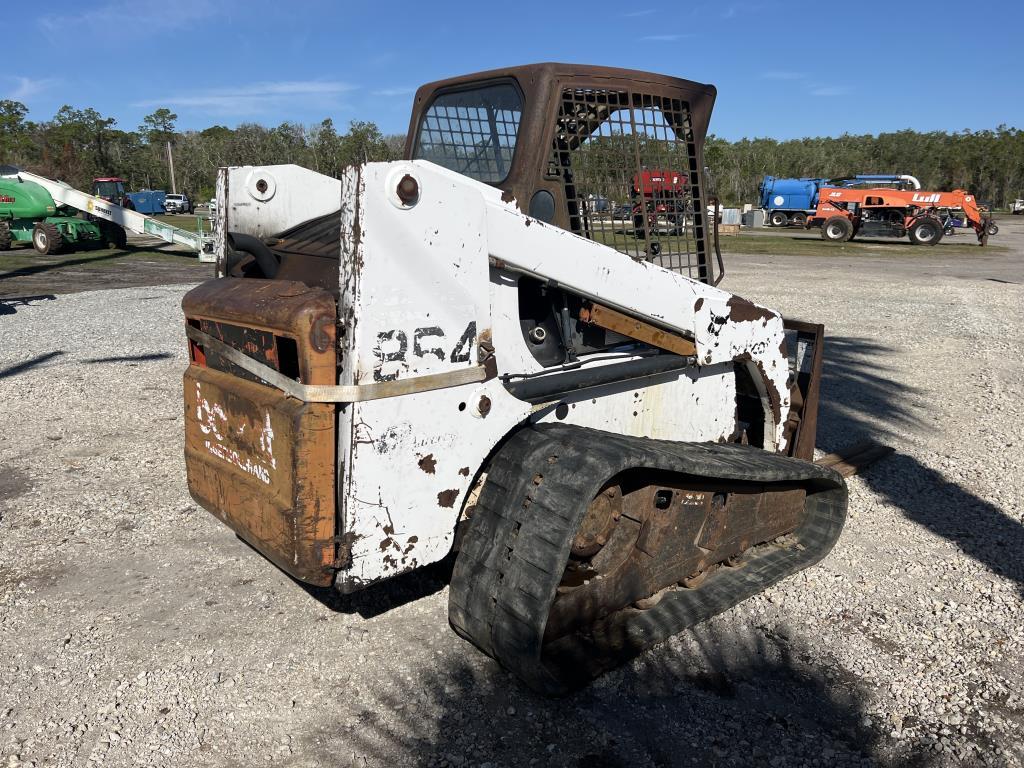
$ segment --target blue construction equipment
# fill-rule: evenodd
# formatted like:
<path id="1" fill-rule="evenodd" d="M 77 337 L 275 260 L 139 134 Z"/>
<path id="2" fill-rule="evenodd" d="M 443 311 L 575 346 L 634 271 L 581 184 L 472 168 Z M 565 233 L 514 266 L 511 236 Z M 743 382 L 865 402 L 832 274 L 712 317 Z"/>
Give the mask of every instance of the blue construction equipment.
<path id="1" fill-rule="evenodd" d="M 803 226 L 817 208 L 819 188 L 825 187 L 894 186 L 900 189 L 921 189 L 920 183 L 915 177 L 907 175 L 864 175 L 831 179 L 819 178 L 778 178 L 769 175 L 764 178 L 759 187 L 760 198 L 759 205 L 765 212 L 765 223 L 769 226 L 781 227 L 791 224 Z"/>
<path id="2" fill-rule="evenodd" d="M 157 190 L 145 190 L 140 192 L 130 193 L 127 195 L 132 201 L 135 210 L 141 213 L 149 215 L 154 214 L 162 214 L 165 212 L 164 203 L 166 192 Z"/>

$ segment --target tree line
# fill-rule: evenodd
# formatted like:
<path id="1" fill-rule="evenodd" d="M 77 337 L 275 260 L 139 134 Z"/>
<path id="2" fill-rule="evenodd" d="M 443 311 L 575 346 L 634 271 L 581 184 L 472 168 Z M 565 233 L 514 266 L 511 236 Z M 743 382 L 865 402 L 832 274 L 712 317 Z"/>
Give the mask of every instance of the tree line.
<path id="1" fill-rule="evenodd" d="M 332 176 L 342 167 L 363 162 L 401 158 L 405 136 L 384 136 L 373 122 L 353 121 L 346 132 L 339 132 L 330 118 L 310 127 L 287 121 L 273 128 L 246 122 L 233 129 L 218 125 L 199 131 L 176 131 L 177 115 L 164 107 L 145 117 L 136 130 L 120 130 L 114 118 L 104 117 L 95 110 L 62 106 L 51 121 L 37 122 L 28 120 L 26 106 L 17 101 L 0 100 L 0 165 L 12 165 L 70 183 L 74 188 L 89 190 L 94 178 L 110 176 L 125 178 L 129 190 L 152 189 L 171 191 L 167 144 L 172 146 L 176 186 L 198 202 L 214 195 L 217 168 L 225 166 L 295 163 Z"/>
<path id="2" fill-rule="evenodd" d="M 114 119 L 89 108 L 61 107 L 50 121 L 29 121 L 24 103 L 0 99 L 0 164 L 16 165 L 86 190 L 96 176 L 121 176 L 131 189 L 171 189 L 166 146 L 172 144 L 177 187 L 199 201 L 212 197 L 218 166 L 293 163 L 333 176 L 344 166 L 360 162 L 396 159 L 402 155 L 404 135 L 385 136 L 373 122 L 353 121 L 346 131 L 339 131 L 330 118 L 309 127 L 288 121 L 274 128 L 246 122 L 233 129 L 218 125 L 199 131 L 177 131 L 175 114 L 164 107 L 145 117 L 136 130 L 121 130 Z M 874 135 L 849 135 L 780 141 L 766 138 L 731 141 L 712 135 L 707 138 L 704 160 L 712 172 L 717 192 L 728 206 L 757 201 L 758 182 L 767 174 L 779 177 L 835 177 L 866 173 L 906 173 L 918 177 L 925 189 L 944 190 L 963 188 L 999 208 L 1024 195 L 1024 130 L 1002 126 L 992 131 L 922 132 L 908 130 Z"/>

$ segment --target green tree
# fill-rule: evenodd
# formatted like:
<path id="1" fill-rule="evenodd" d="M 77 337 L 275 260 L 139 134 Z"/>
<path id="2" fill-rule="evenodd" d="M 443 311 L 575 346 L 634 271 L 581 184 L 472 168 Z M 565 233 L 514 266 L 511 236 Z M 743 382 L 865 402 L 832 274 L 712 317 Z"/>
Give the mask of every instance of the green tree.
<path id="1" fill-rule="evenodd" d="M 7 164 L 14 164 L 24 161 L 27 151 L 31 144 L 29 133 L 30 126 L 25 119 L 28 113 L 26 106 L 20 102 L 6 99 L 0 101 L 0 163 Z"/>
<path id="2" fill-rule="evenodd" d="M 162 144 L 175 140 L 175 122 L 178 116 L 166 108 L 158 108 L 155 112 L 143 118 L 142 123 L 139 127 L 139 133 L 148 144 Z"/>
<path id="3" fill-rule="evenodd" d="M 116 119 L 104 117 L 92 108 L 80 110 L 64 104 L 58 111 L 51 122 L 43 126 L 42 133 L 43 153 L 42 162 L 48 175 L 53 175 L 81 188 L 88 188 L 96 175 L 106 175 L 112 172 L 109 147 Z"/>
<path id="4" fill-rule="evenodd" d="M 342 139 L 339 161 L 341 166 L 352 165 L 374 161 L 379 161 L 391 159 L 388 145 L 378 127 L 373 122 L 357 121 L 352 121 L 349 126 L 349 131 Z"/>

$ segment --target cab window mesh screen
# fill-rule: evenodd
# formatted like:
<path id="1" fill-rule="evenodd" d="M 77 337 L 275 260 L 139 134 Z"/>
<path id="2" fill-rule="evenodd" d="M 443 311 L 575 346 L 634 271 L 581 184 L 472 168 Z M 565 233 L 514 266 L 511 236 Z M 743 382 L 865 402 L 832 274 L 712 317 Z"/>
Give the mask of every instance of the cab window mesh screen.
<path id="1" fill-rule="evenodd" d="M 710 279 L 706 256 L 706 215 L 701 206 L 700 174 L 688 103 L 681 100 L 636 92 L 573 88 L 564 90 L 547 175 L 562 182 L 569 211 L 570 228 L 578 234 L 611 246 L 639 260 L 648 260 L 708 283 Z"/>
<path id="2" fill-rule="evenodd" d="M 515 150 L 522 109 L 522 101 L 518 90 L 509 82 L 479 88 L 443 93 L 437 96 L 425 113 L 418 130 L 413 158 L 429 160 L 459 173 L 484 182 L 499 183 L 507 177 Z"/>

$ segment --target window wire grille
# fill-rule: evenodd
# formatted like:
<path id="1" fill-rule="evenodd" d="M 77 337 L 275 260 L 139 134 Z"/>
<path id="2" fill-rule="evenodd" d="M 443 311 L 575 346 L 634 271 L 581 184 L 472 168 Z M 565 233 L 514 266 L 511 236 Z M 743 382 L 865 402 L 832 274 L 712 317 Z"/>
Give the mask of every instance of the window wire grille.
<path id="1" fill-rule="evenodd" d="M 677 99 L 629 91 L 575 88 L 564 89 L 547 177 L 561 180 L 569 210 L 570 229 L 578 234 L 620 250 L 638 260 L 647 260 L 695 279 L 710 281 L 706 257 L 705 214 L 700 203 L 700 175 L 688 103 Z"/>
<path id="2" fill-rule="evenodd" d="M 522 110 L 521 98 L 517 89 L 511 84 L 503 83 L 485 87 L 439 94 L 425 113 L 418 132 L 414 157 L 431 161 L 459 173 L 486 183 L 499 183 L 507 177 L 515 149 Z"/>

